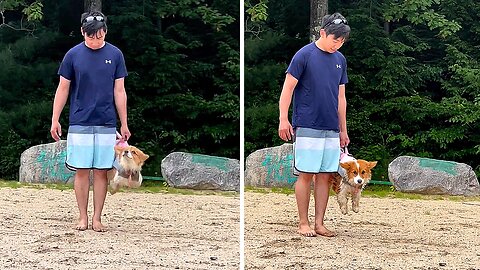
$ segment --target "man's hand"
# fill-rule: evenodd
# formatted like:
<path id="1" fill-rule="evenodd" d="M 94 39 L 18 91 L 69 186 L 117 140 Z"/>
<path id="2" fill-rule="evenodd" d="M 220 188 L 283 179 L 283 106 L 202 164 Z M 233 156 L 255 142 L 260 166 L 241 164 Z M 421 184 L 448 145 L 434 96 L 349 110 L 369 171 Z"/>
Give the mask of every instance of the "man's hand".
<path id="1" fill-rule="evenodd" d="M 280 120 L 278 132 L 279 137 L 283 140 L 285 141 L 289 141 L 292 140 L 293 136 L 293 128 L 288 120 Z"/>
<path id="2" fill-rule="evenodd" d="M 346 146 L 350 143 L 350 140 L 348 136 L 347 132 L 340 132 L 340 147 L 342 148 Z"/>
<path id="3" fill-rule="evenodd" d="M 59 141 L 62 134 L 61 130 L 61 126 L 59 122 L 57 121 L 53 121 L 51 127 L 50 132 L 52 137 L 55 141 Z"/>
<path id="4" fill-rule="evenodd" d="M 125 141 L 129 141 L 128 140 L 131 136 L 131 134 L 128 128 L 128 126 L 124 126 L 122 125 L 120 130 L 121 132 L 122 139 Z"/>

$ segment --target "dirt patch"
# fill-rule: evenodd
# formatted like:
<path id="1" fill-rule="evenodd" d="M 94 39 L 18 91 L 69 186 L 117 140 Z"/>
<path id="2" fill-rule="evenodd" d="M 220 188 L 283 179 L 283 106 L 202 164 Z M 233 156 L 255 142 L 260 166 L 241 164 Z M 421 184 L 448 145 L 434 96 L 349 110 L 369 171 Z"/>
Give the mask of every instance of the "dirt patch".
<path id="1" fill-rule="evenodd" d="M 294 195 L 277 194 L 273 193 L 263 194 L 251 192 L 245 192 L 245 269 L 458 269 L 480 269 L 480 201 L 457 202 L 444 200 L 415 200 L 384 198 L 362 198 L 360 202 L 360 213 L 341 214 L 335 197 L 330 197 L 325 218 L 327 228 L 335 230 L 339 235 L 334 238 L 316 237 L 310 238 L 302 237 L 296 233 L 297 227 L 297 209 Z M 313 198 L 312 197 L 309 213 L 313 222 Z"/>
<path id="2" fill-rule="evenodd" d="M 194 195 L 127 193 L 118 193 L 107 197 L 102 219 L 109 228 L 109 232 L 97 233 L 90 229 L 82 232 L 73 230 L 78 214 L 73 190 L 59 190 L 22 188 L 18 189 L 2 188 L 0 192 L 0 269 L 239 269 L 239 198 L 216 195 Z M 90 194 L 89 213 L 91 218 L 92 210 L 92 194 Z"/>

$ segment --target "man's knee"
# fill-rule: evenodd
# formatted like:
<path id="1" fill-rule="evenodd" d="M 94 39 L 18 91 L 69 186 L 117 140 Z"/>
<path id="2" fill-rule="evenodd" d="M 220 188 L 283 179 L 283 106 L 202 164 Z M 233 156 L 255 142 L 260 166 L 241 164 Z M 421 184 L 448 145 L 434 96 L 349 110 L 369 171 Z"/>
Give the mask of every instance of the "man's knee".
<path id="1" fill-rule="evenodd" d="M 76 178 L 80 180 L 88 179 L 89 178 L 89 174 L 90 170 L 88 169 L 77 169 L 75 175 L 76 173 Z"/>
<path id="2" fill-rule="evenodd" d="M 312 181 L 314 174 L 308 173 L 300 173 L 297 179 L 297 182 L 305 182 L 310 183 L 308 182 Z"/>
<path id="3" fill-rule="evenodd" d="M 98 179 L 105 180 L 107 179 L 107 170 L 95 170 L 97 169 L 93 170 L 93 172 L 94 180 Z"/>

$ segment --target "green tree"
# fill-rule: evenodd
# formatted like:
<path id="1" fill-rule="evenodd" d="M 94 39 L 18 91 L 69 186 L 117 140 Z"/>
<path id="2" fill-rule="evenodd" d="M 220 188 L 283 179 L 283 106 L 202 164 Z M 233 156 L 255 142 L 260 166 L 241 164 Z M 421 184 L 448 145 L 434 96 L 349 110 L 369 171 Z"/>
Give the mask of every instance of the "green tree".
<path id="1" fill-rule="evenodd" d="M 126 80 L 128 104 L 129 127 L 133 134 L 129 142 L 139 147 L 151 156 L 144 168 L 144 175 L 160 175 L 160 163 L 164 156 L 173 151 L 184 151 L 239 158 L 239 7 L 237 2 L 230 0 L 200 1 L 177 1 L 149 0 L 141 2 L 130 0 L 102 1 L 102 11 L 107 15 L 109 29 L 107 40 L 123 50 L 129 74 Z M 9 27 L 0 27 L 0 140 L 10 143 L 0 146 L 0 159 L 8 165 L 0 171 L 0 178 L 16 179 L 18 172 L 20 154 L 27 148 L 38 144 L 52 142 L 49 133 L 53 97 L 58 81 L 57 71 L 64 54 L 72 47 L 82 41 L 79 29 L 79 21 L 85 2 L 43 0 L 43 19 L 37 22 L 34 32 L 27 34 L 23 31 L 16 31 Z M 21 10 L 17 8 L 4 12 L 10 24 L 19 26 L 21 18 Z M 67 125 L 68 105 L 60 120 L 63 127 Z"/>
<path id="2" fill-rule="evenodd" d="M 465 162 L 480 172 L 477 156 L 480 148 L 480 140 L 476 131 L 479 127 L 479 101 L 478 38 L 480 4 L 474 1 L 432 1 L 426 0 L 404 1 L 329 1 L 329 11 L 338 11 L 346 16 L 352 29 L 350 38 L 340 51 L 347 57 L 349 81 L 347 88 L 347 120 L 351 143 L 349 150 L 359 157 L 381 161 L 374 171 L 376 179 L 387 179 L 387 167 L 390 161 L 399 155 L 412 155 Z M 248 35 L 245 44 L 246 129 L 250 132 L 245 134 L 247 155 L 256 149 L 280 144 L 277 134 L 278 117 L 277 104 L 285 69 L 294 53 L 308 42 L 308 23 L 305 16 L 293 16 L 286 11 L 274 6 L 286 4 L 283 0 L 271 1 L 268 6 L 268 19 L 264 26 L 262 35 Z M 283 23 L 291 16 L 297 20 L 296 32 Z M 297 13 L 308 8 L 307 3 L 292 1 Z"/>

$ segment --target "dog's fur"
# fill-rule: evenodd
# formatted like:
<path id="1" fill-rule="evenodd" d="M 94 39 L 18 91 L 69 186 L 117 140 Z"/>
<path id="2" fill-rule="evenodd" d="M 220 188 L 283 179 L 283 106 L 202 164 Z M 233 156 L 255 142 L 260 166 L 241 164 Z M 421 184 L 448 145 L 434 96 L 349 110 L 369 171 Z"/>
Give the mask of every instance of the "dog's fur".
<path id="1" fill-rule="evenodd" d="M 359 213 L 359 203 L 361 192 L 371 179 L 371 169 L 377 165 L 377 161 L 369 162 L 361 159 L 357 160 L 353 159 L 348 161 L 339 163 L 341 172 L 332 174 L 329 180 L 331 187 L 335 191 L 338 203 L 342 214 L 348 214 L 348 209 L 347 205 L 349 195 L 352 199 L 352 209 L 355 213 Z"/>
<path id="2" fill-rule="evenodd" d="M 120 171 L 114 168 L 107 173 L 107 177 L 109 181 L 110 185 L 109 189 L 111 194 L 115 193 L 122 187 L 127 186 L 131 188 L 136 188 L 140 186 L 143 179 L 141 173 L 141 168 L 144 163 L 149 157 L 148 155 L 144 154 L 141 150 L 134 146 L 126 145 L 115 145 L 115 152 L 116 158 L 121 167 Z"/>

